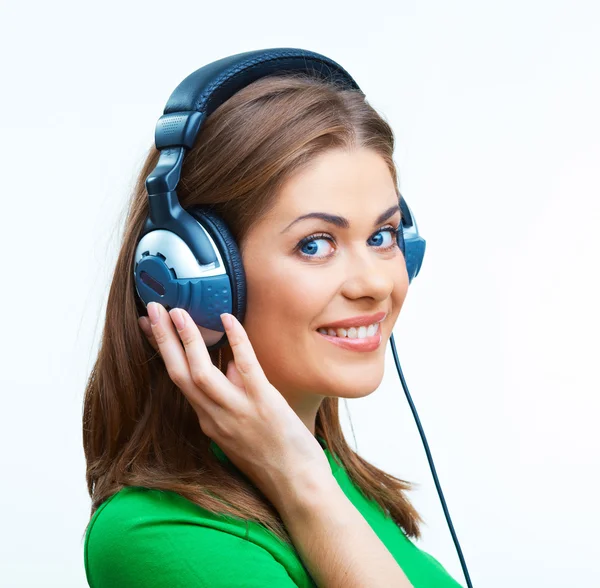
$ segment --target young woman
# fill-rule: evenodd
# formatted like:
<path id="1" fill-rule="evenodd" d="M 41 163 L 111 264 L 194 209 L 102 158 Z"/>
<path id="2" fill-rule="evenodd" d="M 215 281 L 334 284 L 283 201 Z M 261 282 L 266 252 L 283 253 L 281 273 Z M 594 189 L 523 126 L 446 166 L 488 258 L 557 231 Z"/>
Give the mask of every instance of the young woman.
<path id="1" fill-rule="evenodd" d="M 141 171 L 128 212 L 123 240 L 109 294 L 104 331 L 98 357 L 89 379 L 84 402 L 83 437 L 92 510 L 85 538 L 85 567 L 90 587 L 335 587 L 459 587 L 435 559 L 414 545 L 422 520 L 406 496 L 412 485 L 377 468 L 352 451 L 343 436 L 338 413 L 338 398 L 360 398 L 372 393 L 382 381 L 386 345 L 405 299 L 409 284 L 404 257 L 395 237 L 401 218 L 392 129 L 359 92 L 340 88 L 302 73 L 261 78 L 236 93 L 206 119 L 193 149 L 186 155 L 178 188 L 179 201 L 184 208 L 208 205 L 223 218 L 236 238 L 246 274 L 247 300 L 244 324 L 223 314 L 229 345 L 209 353 L 196 324 L 185 311 L 142 302 L 135 293 L 132 271 L 136 243 L 149 209 L 144 180 L 155 167 L 160 153 L 153 146 Z"/>

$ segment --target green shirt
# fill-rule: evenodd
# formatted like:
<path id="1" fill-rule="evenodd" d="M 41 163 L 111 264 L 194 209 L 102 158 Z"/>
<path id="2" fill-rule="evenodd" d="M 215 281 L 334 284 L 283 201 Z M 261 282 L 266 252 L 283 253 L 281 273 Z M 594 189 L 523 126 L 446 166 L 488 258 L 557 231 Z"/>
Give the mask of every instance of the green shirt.
<path id="1" fill-rule="evenodd" d="M 84 550 L 84 564 L 88 583 L 91 588 L 223 588 L 228 587 L 265 588 L 291 588 L 316 586 L 295 549 L 285 544 L 262 525 L 213 514 L 173 492 L 126 486 L 103 503 L 93 515 L 85 537 Z M 415 588 L 461 588 L 437 560 L 414 545 L 392 519 L 387 516 L 376 502 L 368 500 L 352 482 L 345 469 L 335 462 L 323 439 L 318 437 L 330 463 L 333 474 L 345 494 L 367 521 L 394 557 Z M 210 446 L 221 461 L 229 459 L 213 441 Z"/>

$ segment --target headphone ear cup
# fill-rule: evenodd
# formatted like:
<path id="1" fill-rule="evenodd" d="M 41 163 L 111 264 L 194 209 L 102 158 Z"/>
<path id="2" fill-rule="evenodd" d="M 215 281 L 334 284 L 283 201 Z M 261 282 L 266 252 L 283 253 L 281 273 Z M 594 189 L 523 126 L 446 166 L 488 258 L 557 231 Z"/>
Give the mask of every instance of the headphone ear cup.
<path id="1" fill-rule="evenodd" d="M 185 210 L 199 221 L 210 235 L 219 249 L 222 258 L 225 265 L 225 269 L 231 283 L 232 299 L 232 312 L 241 324 L 244 320 L 246 307 L 246 279 L 240 252 L 236 242 L 229 228 L 223 219 L 216 213 L 203 206 L 194 206 Z"/>

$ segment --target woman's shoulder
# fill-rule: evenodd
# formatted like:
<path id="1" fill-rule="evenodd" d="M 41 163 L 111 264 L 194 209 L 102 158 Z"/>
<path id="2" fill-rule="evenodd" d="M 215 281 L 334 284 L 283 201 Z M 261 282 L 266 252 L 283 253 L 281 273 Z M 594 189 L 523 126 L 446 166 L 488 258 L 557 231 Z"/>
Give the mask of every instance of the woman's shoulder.
<path id="1" fill-rule="evenodd" d="M 171 512 L 193 511 L 201 508 L 176 493 L 171 491 L 134 486 L 128 486 L 121 489 L 106 500 L 100 505 L 92 517 L 90 527 L 100 521 L 122 521 L 131 518 L 138 519 L 147 515 L 154 516 Z M 193 506 L 198 507 L 193 510 Z"/>
<path id="2" fill-rule="evenodd" d="M 166 534 L 153 533 L 152 530 L 161 530 L 173 532 L 173 527 L 194 524 L 200 527 L 217 528 L 231 532 L 242 522 L 229 517 L 218 515 L 207 510 L 173 491 L 148 488 L 136 486 L 129 486 L 123 488 L 111 496 L 98 507 L 91 519 L 86 532 L 85 543 L 86 552 L 93 545 L 106 542 L 113 544 L 125 538 L 141 540 L 148 536 L 155 540 L 168 539 Z"/>
<path id="3" fill-rule="evenodd" d="M 108 499 L 95 512 L 86 533 L 84 552 L 85 570 L 89 585 L 94 588 L 129 586 L 127 588 L 168 586 L 173 587 L 198 585 L 223 586 L 238 585 L 259 586 L 270 585 L 297 586 L 290 579 L 290 574 L 299 577 L 302 586 L 303 567 L 272 538 L 262 539 L 255 530 L 249 537 L 247 522 L 212 513 L 174 492 L 138 487 L 125 487 Z M 242 584 L 248 573 L 253 575 L 252 583 Z"/>
<path id="4" fill-rule="evenodd" d="M 172 492 L 140 487 L 124 487 L 104 501 L 97 509 L 91 519 L 86 532 L 86 547 L 92 537 L 96 538 L 100 535 L 130 531 L 143 526 L 150 520 L 155 520 L 166 517 L 177 512 L 185 512 L 189 507 L 182 497 Z"/>

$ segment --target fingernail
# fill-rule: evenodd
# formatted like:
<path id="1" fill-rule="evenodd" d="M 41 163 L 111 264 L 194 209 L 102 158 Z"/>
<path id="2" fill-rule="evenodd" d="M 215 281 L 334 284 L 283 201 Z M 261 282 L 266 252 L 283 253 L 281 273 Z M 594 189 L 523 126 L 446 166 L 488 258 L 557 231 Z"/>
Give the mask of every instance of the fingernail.
<path id="1" fill-rule="evenodd" d="M 172 309 L 168 312 L 178 331 L 182 331 L 185 325 L 185 321 L 183 313 L 177 308 Z"/>
<path id="2" fill-rule="evenodd" d="M 158 304 L 154 302 L 150 302 L 147 306 L 148 315 L 149 315 L 152 326 L 155 326 L 159 321 L 159 315 L 160 317 L 159 311 Z"/>
<path id="3" fill-rule="evenodd" d="M 233 321 L 231 315 L 227 314 L 228 313 L 224 313 L 220 315 L 220 317 L 226 330 L 230 330 L 232 326 Z"/>

